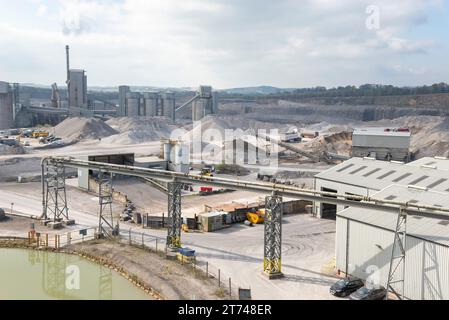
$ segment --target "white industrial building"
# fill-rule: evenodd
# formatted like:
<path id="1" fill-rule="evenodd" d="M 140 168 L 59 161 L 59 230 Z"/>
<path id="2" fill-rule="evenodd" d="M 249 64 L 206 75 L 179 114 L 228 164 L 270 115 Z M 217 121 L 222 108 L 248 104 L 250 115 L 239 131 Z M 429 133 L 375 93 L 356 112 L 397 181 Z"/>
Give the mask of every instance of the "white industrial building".
<path id="1" fill-rule="evenodd" d="M 426 157 L 418 160 L 416 160 L 410 163 L 408 163 L 408 165 L 418 167 L 424 167 L 433 168 L 439 170 L 449 170 L 449 161 L 447 158 L 443 157 L 434 157 L 432 158 Z"/>
<path id="2" fill-rule="evenodd" d="M 315 190 L 341 194 L 363 196 L 371 196 L 389 186 L 395 184 L 408 186 L 412 185 L 444 192 L 449 192 L 449 160 L 445 158 L 432 158 L 428 157 L 409 163 L 381 161 L 370 158 L 353 158 L 316 175 L 314 181 Z M 314 214 L 320 218 L 328 218 L 335 219 L 336 213 L 346 208 L 342 205 L 335 205 L 318 202 L 314 204 Z"/>
<path id="3" fill-rule="evenodd" d="M 449 159 L 438 157 L 428 157 L 409 163 L 381 161 L 370 158 L 353 158 L 315 176 L 315 190 L 347 195 L 368 196 L 372 199 L 386 200 L 442 208 L 449 208 Z M 315 214 L 322 218 L 336 218 L 336 239 L 335 243 L 336 269 L 340 272 L 358 277 L 364 280 L 378 282 L 381 286 L 386 286 L 392 254 L 395 228 L 399 213 L 352 207 L 322 203 L 314 203 Z M 404 297 L 410 299 L 449 299 L 449 215 L 447 220 L 438 216 L 432 217 L 410 214 L 407 219 L 407 231 L 404 282 Z"/>
<path id="4" fill-rule="evenodd" d="M 385 128 L 370 127 L 366 128 L 358 128 L 354 129 L 352 137 L 352 157 L 370 157 L 379 160 L 384 160 L 388 161 L 392 160 L 408 162 L 410 159 L 410 153 L 409 153 L 411 138 L 411 134 L 408 129 L 394 128 Z"/>
<path id="5" fill-rule="evenodd" d="M 336 232 L 336 268 L 340 271 L 381 285 L 385 287 L 387 282 L 394 238 L 394 231 L 396 226 L 397 214 L 389 212 L 351 207 L 337 213 Z M 417 215 L 409 215 L 407 219 L 407 231 L 404 282 L 404 297 L 410 299 L 449 300 L 449 220 L 443 220 L 435 218 L 428 218 Z M 449 193 L 428 190 L 411 186 L 404 186 L 392 185 L 374 194 L 373 198 L 393 200 L 403 202 L 412 202 L 418 204 L 449 208 Z"/>

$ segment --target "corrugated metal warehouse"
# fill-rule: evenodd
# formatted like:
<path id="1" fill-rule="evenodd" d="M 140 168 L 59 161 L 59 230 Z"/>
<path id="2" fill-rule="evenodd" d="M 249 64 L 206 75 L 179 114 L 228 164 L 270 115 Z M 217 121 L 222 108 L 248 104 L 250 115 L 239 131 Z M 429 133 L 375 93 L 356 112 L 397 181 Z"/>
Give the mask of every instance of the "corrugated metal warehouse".
<path id="1" fill-rule="evenodd" d="M 449 192 L 449 159 L 437 157 L 435 158 L 423 158 L 417 161 L 406 164 L 399 162 L 390 162 L 377 160 L 370 158 L 352 158 L 315 176 L 314 184 L 315 190 L 324 191 L 342 194 L 364 196 L 370 196 L 393 184 L 406 185 L 404 186 L 413 185 L 438 191 Z M 340 204 L 339 206 L 323 203 L 314 203 L 314 212 L 318 217 L 335 219 L 336 213 L 346 208 Z"/>
<path id="2" fill-rule="evenodd" d="M 410 158 L 409 150 L 411 139 L 411 133 L 408 131 L 400 131 L 401 129 L 369 128 L 355 128 L 352 137 L 352 157 L 371 157 L 380 160 L 388 160 L 386 161 L 394 160 L 408 162 Z"/>
<path id="3" fill-rule="evenodd" d="M 337 213 L 336 242 L 336 268 L 341 271 L 365 280 L 378 280 L 381 285 L 386 286 L 387 282 L 397 216 L 393 213 L 351 207 Z M 407 218 L 407 232 L 405 261 L 404 296 L 409 299 L 449 299 L 449 220 L 444 220 L 422 217 L 414 215 Z M 439 207 L 449 207 L 449 193 L 428 190 L 411 186 L 404 186 L 392 185 L 373 195 L 374 198 L 414 203 Z"/>

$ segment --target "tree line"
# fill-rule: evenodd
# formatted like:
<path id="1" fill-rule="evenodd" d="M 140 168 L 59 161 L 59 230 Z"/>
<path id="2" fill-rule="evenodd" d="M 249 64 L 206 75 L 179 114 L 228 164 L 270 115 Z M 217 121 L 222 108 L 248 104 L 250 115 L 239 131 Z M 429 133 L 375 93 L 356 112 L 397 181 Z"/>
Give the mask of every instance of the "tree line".
<path id="1" fill-rule="evenodd" d="M 443 93 L 449 93 L 449 84 L 442 82 L 436 84 L 413 87 L 398 87 L 391 85 L 367 84 L 356 86 L 341 86 L 332 88 L 328 88 L 320 86 L 311 88 L 303 88 L 292 90 L 291 95 L 300 96 L 305 98 L 310 97 L 348 97 L 379 96 L 402 95 L 436 94 Z"/>

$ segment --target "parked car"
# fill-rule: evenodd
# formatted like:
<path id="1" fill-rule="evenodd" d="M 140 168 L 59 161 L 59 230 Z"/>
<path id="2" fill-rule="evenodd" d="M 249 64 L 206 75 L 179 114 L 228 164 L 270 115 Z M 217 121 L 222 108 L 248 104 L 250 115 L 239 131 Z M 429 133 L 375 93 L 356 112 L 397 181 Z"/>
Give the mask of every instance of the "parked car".
<path id="1" fill-rule="evenodd" d="M 348 278 L 341 279 L 331 286 L 330 291 L 331 294 L 338 297 L 346 297 L 353 293 L 365 285 L 364 284 L 360 279 L 352 277 L 346 277 Z"/>
<path id="2" fill-rule="evenodd" d="M 25 137 L 30 138 L 32 134 L 34 131 L 35 130 L 30 129 L 26 129 L 28 130 L 25 130 L 22 132 L 22 136 Z"/>
<path id="3" fill-rule="evenodd" d="M 387 292 L 387 290 L 383 287 L 373 287 L 369 288 L 365 286 L 356 291 L 356 292 L 352 293 L 349 298 L 351 300 L 381 300 L 385 299 Z"/>

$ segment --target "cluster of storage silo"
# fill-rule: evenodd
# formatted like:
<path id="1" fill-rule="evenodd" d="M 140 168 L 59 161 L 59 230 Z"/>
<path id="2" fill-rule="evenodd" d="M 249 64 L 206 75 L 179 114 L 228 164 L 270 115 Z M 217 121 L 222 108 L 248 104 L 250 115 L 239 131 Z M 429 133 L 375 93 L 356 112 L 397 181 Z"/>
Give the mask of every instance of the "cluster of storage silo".
<path id="1" fill-rule="evenodd" d="M 175 94 L 171 92 L 160 93 L 158 92 L 145 92 L 147 93 L 131 92 L 131 91 L 129 86 L 119 86 L 119 103 L 118 116 L 123 117 L 146 117 L 163 116 L 175 120 L 175 111 L 176 107 L 175 102 Z"/>
<path id="2" fill-rule="evenodd" d="M 159 116 L 158 112 L 159 102 L 160 98 L 158 93 L 144 93 L 143 96 L 143 109 L 145 116 L 150 117 Z"/>
<path id="3" fill-rule="evenodd" d="M 168 170 L 176 172 L 188 173 L 190 168 L 190 151 L 189 146 L 181 141 L 170 140 L 166 139 L 161 139 L 161 144 L 162 158 L 167 162 Z"/>
<path id="4" fill-rule="evenodd" d="M 15 124 L 14 121 L 13 96 L 13 92 L 10 85 L 6 82 L 0 81 L 0 130 L 14 128 Z"/>
<path id="5" fill-rule="evenodd" d="M 162 112 L 162 116 L 175 120 L 175 111 L 176 107 L 175 102 L 175 94 L 171 92 L 166 92 L 162 94 L 162 106 L 161 110 Z"/>
<path id="6" fill-rule="evenodd" d="M 69 107 L 76 108 L 87 109 L 88 105 L 87 88 L 87 78 L 85 70 L 77 69 L 70 69 L 68 75 L 69 79 L 68 80 L 69 102 L 68 100 Z"/>
<path id="7" fill-rule="evenodd" d="M 198 121 L 208 115 L 217 113 L 218 109 L 218 96 L 216 91 L 213 91 L 211 86 L 200 86 L 197 93 L 198 97 L 192 104 L 192 121 Z"/>
<path id="8" fill-rule="evenodd" d="M 140 93 L 134 92 L 128 92 L 126 95 L 126 104 L 127 116 L 130 117 L 139 117 L 141 112 L 141 97 Z"/>

